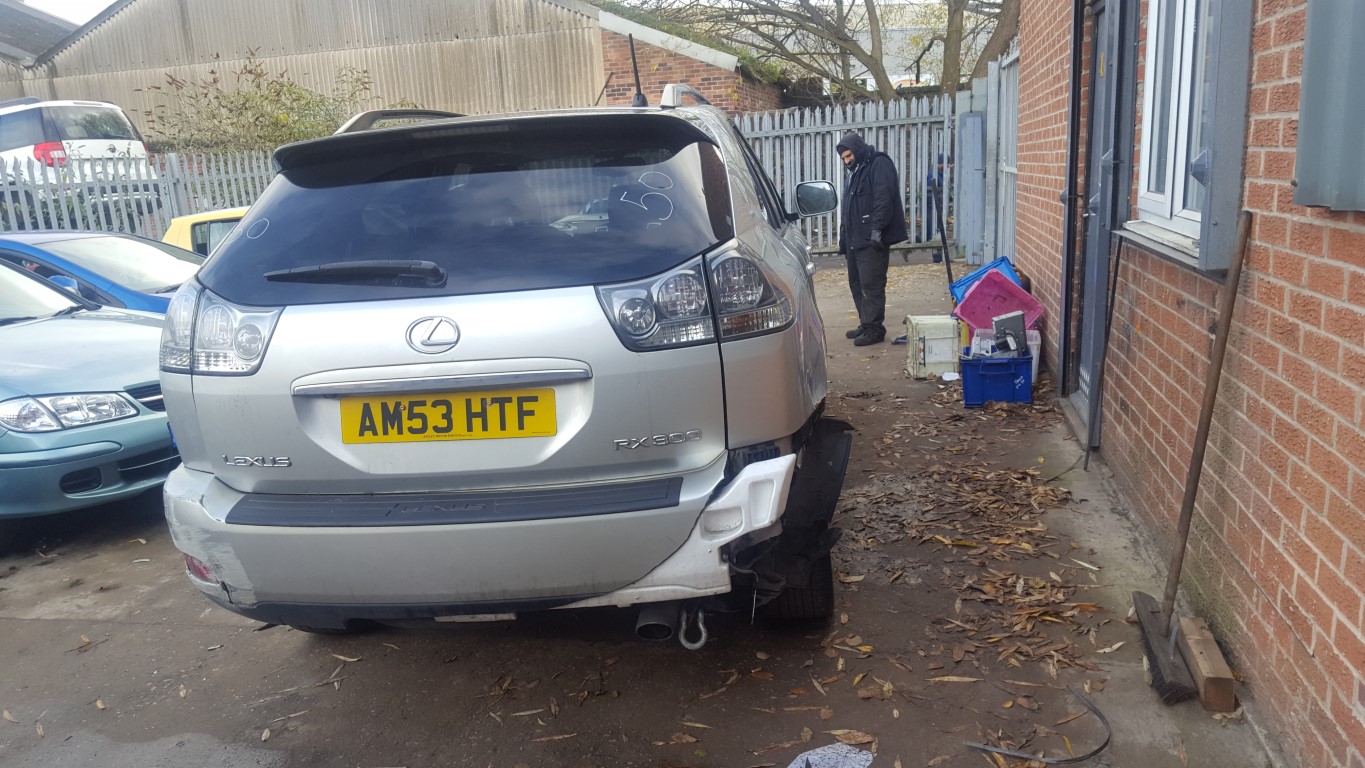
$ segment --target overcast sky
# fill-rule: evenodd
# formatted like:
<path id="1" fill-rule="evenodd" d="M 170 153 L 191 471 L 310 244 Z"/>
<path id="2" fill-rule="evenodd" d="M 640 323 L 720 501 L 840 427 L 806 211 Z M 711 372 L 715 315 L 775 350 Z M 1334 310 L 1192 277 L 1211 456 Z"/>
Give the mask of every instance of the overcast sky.
<path id="1" fill-rule="evenodd" d="M 111 4 L 113 0 L 20 0 L 29 6 L 79 25 L 83 24 Z"/>

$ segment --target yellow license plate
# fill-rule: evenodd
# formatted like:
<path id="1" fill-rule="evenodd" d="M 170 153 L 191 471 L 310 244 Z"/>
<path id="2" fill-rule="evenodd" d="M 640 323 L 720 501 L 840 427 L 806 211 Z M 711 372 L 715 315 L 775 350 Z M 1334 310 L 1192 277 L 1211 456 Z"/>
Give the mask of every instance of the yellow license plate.
<path id="1" fill-rule="evenodd" d="M 348 444 L 490 439 L 555 436 L 557 429 L 554 389 L 541 389 L 425 394 L 402 397 L 348 397 L 340 399 L 343 442 Z"/>

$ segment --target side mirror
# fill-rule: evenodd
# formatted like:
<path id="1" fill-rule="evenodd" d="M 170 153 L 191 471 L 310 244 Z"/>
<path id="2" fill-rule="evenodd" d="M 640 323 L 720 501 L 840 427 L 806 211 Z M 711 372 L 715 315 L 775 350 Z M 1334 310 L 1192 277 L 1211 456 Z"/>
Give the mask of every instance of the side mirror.
<path id="1" fill-rule="evenodd" d="M 58 286 L 71 292 L 79 294 L 80 290 L 78 282 L 73 278 L 66 275 L 56 274 L 48 278 L 50 282 Z"/>
<path id="2" fill-rule="evenodd" d="M 795 199 L 798 216 L 807 217 L 823 214 L 838 209 L 838 198 L 836 190 L 833 184 L 827 181 L 800 182 L 795 188 Z"/>

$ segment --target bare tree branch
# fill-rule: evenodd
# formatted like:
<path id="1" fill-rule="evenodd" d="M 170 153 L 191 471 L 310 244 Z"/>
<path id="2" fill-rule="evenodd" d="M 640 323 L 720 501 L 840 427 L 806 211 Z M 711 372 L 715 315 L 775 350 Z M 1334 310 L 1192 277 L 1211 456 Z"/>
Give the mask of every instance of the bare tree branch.
<path id="1" fill-rule="evenodd" d="M 754 51 L 760 59 L 775 60 L 838 85 L 843 92 L 862 98 L 874 96 L 885 99 L 898 98 L 887 72 L 882 49 L 882 34 L 877 5 L 873 0 L 696 0 L 633 0 L 630 4 L 738 47 Z M 852 78 L 849 65 L 852 61 L 866 71 L 875 88 L 870 92 Z M 861 43 L 863 33 L 867 33 L 868 45 Z"/>
<path id="2" fill-rule="evenodd" d="M 976 61 L 972 73 L 973 77 L 985 77 L 988 72 L 989 62 L 1001 56 L 1008 50 L 1011 40 L 1017 35 L 1020 22 L 1020 0 L 1002 0 L 998 14 L 994 30 Z"/>
<path id="3" fill-rule="evenodd" d="M 821 78 L 848 98 L 897 98 L 888 69 L 888 31 L 923 25 L 927 18 L 934 33 L 927 36 L 912 35 L 912 48 L 902 53 L 907 62 L 918 57 L 925 66 L 938 70 L 938 49 L 926 61 L 920 48 L 933 39 L 943 42 L 941 83 L 948 92 L 959 87 L 965 70 L 978 70 L 1005 49 L 1018 28 L 1019 0 L 941 0 L 935 3 L 905 6 L 882 0 L 605 0 L 607 5 L 635 9 L 671 23 L 681 25 L 721 43 L 752 53 L 756 60 L 776 63 L 797 75 Z M 986 49 L 994 55 L 979 55 L 979 47 L 987 36 Z"/>

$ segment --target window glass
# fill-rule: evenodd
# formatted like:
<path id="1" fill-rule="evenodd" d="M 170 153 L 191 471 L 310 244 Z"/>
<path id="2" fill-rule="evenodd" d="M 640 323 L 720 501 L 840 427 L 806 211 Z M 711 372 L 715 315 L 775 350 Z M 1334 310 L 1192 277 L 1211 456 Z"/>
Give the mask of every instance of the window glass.
<path id="1" fill-rule="evenodd" d="M 775 228 L 780 227 L 785 218 L 782 205 L 774 187 L 747 141 L 739 131 L 735 128 L 735 134 L 738 139 L 747 165 L 754 183 L 756 191 L 768 217 L 770 225 Z"/>
<path id="2" fill-rule="evenodd" d="M 46 317 L 77 304 L 59 289 L 44 284 L 41 280 L 4 266 L 0 266 L 0 324 L 24 318 Z"/>
<path id="3" fill-rule="evenodd" d="M 1141 160 L 1141 184 L 1137 203 L 1138 217 L 1191 240 L 1200 237 L 1210 167 L 1208 122 L 1213 118 L 1212 102 L 1216 99 L 1214 77 L 1222 63 L 1211 61 L 1213 30 L 1219 19 L 1220 0 L 1150 0 L 1147 21 L 1147 67 L 1144 79 L 1145 94 L 1142 131 L 1145 138 Z"/>
<path id="4" fill-rule="evenodd" d="M 530 119 L 471 125 L 455 129 L 415 128 L 324 140 L 315 145 L 323 157 L 281 172 L 201 272 L 200 280 L 210 289 L 235 302 L 276 305 L 557 288 L 641 279 L 667 270 L 733 237 L 726 173 L 717 149 L 700 131 L 678 118 L 659 116 Z M 357 275 L 302 281 L 265 278 L 266 273 L 362 260 L 427 260 L 446 270 L 446 281 L 432 285 L 422 277 Z"/>
<path id="5" fill-rule="evenodd" d="M 77 140 L 110 140 L 133 141 L 140 140 L 132 126 L 120 110 L 109 107 L 62 106 L 45 108 L 61 139 L 66 141 Z"/>
<path id="6" fill-rule="evenodd" d="M 236 226 L 238 219 L 202 222 L 191 225 L 191 237 L 192 249 L 197 253 L 207 257 L 220 243 L 224 241 Z"/>
<path id="7" fill-rule="evenodd" d="M 1154 5 L 1159 4 L 1159 29 L 1155 76 L 1150 86 L 1154 89 L 1151 102 L 1153 113 L 1150 120 L 1151 140 L 1151 158 L 1147 189 L 1156 194 L 1165 194 L 1167 190 L 1167 172 L 1170 154 L 1173 101 L 1172 94 L 1174 65 L 1177 61 L 1176 54 L 1179 12 L 1177 0 L 1153 0 Z"/>
<path id="8" fill-rule="evenodd" d="M 95 236 L 40 243 L 38 246 L 111 281 L 136 291 L 154 293 L 173 290 L 194 274 L 203 262 L 203 257 L 179 248 L 153 241 L 127 237 L 107 236 Z"/>
<path id="9" fill-rule="evenodd" d="M 1193 35 L 1194 45 L 1189 87 L 1191 91 L 1186 172 L 1183 176 L 1185 185 L 1184 208 L 1197 212 L 1202 209 L 1205 197 L 1205 186 L 1189 171 L 1197 164 L 1207 165 L 1209 148 L 1206 128 L 1207 116 L 1211 113 L 1210 103 L 1213 91 L 1208 81 L 1213 71 L 1209 58 L 1211 54 L 1209 40 L 1213 23 L 1211 7 L 1212 3 L 1207 0 L 1197 0 L 1194 16 L 1195 24 Z"/>
<path id="10" fill-rule="evenodd" d="M 40 109 L 28 109 L 0 116 L 0 151 L 8 151 L 42 143 L 45 139 Z"/>

